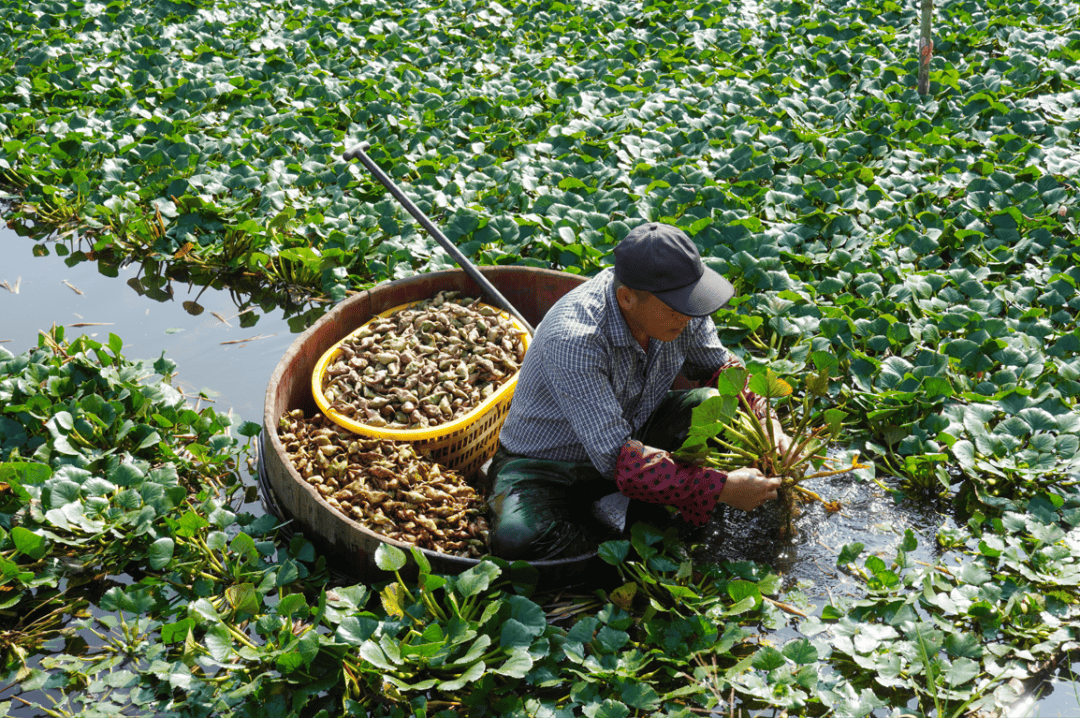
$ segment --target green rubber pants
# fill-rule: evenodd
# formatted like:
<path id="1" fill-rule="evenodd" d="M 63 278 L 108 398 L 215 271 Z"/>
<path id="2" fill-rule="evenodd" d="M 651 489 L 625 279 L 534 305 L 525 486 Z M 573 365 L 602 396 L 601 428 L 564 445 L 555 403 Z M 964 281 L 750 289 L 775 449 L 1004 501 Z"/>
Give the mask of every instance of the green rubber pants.
<path id="1" fill-rule="evenodd" d="M 488 470 L 488 481 L 492 487 L 488 503 L 492 513 L 491 548 L 493 555 L 507 559 L 541 560 L 576 557 L 593 551 L 611 530 L 592 517 L 592 506 L 595 501 L 618 490 L 613 479 L 603 477 L 590 462 L 572 462 L 537 459 L 510 453 L 500 445 Z M 690 426 L 692 410 L 716 391 L 710 387 L 669 392 L 641 429 L 631 436 L 648 446 L 668 451 L 677 450 L 685 440 Z M 631 513 L 635 510 L 640 502 L 631 501 Z"/>

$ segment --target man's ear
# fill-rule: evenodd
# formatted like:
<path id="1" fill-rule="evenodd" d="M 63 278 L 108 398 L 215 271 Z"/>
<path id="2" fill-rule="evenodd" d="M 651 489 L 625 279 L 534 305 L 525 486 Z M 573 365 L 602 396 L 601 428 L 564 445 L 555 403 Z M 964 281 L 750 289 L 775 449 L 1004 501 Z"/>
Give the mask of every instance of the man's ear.
<path id="1" fill-rule="evenodd" d="M 617 287 L 616 292 L 617 300 L 619 304 L 624 310 L 629 311 L 633 310 L 637 302 L 637 298 L 634 292 L 629 288 L 624 285 Z"/>

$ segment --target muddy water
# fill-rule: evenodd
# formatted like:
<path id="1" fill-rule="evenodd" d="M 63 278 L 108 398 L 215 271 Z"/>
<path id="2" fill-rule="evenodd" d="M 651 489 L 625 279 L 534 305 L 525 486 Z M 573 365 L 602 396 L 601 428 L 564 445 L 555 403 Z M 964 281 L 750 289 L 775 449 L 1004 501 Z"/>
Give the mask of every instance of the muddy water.
<path id="1" fill-rule="evenodd" d="M 0 227 L 0 345 L 16 355 L 36 344 L 38 332 L 63 324 L 69 338 L 83 333 L 104 342 L 112 332 L 123 338 L 126 356 L 153 359 L 163 354 L 178 364 L 177 385 L 195 403 L 233 414 L 234 419 L 261 422 L 263 399 L 270 375 L 292 341 L 326 309 L 318 303 L 298 301 L 286 307 L 227 290 L 157 277 L 135 264 L 111 268 L 90 261 L 68 264 L 56 251 L 57 245 L 34 242 Z M 838 553 L 846 543 L 859 542 L 888 560 L 909 528 L 915 533 L 920 545 L 911 557 L 930 562 L 934 557 L 935 533 L 951 520 L 931 509 L 896 504 L 888 490 L 841 474 L 809 486 L 827 500 L 840 500 L 841 511 L 829 514 L 818 504 L 807 504 L 798 517 L 793 538 L 778 539 L 779 516 L 765 509 L 750 516 L 733 510 L 723 514 L 692 538 L 701 543 L 699 555 L 720 560 L 752 560 L 766 563 L 783 576 L 787 588 L 802 594 L 809 609 L 855 589 L 835 566 Z M 1016 706 L 1009 716 L 1080 716 L 1079 686 L 1073 679 L 1080 667 L 1065 660 L 1059 674 L 1041 695 Z M 50 248 L 47 256 L 34 256 L 34 246 Z"/>
<path id="2" fill-rule="evenodd" d="M 791 530 L 784 524 L 779 507 L 767 504 L 750 515 L 730 508 L 701 532 L 700 555 L 718 560 L 750 560 L 768 564 L 782 577 L 785 588 L 798 591 L 815 604 L 847 592 L 848 578 L 836 569 L 836 559 L 845 544 L 857 542 L 865 546 L 866 554 L 878 554 L 888 562 L 908 529 L 915 533 L 919 546 L 908 555 L 915 560 L 932 561 L 936 556 L 935 534 L 941 526 L 953 526 L 952 520 L 928 506 L 912 506 L 909 501 L 898 505 L 891 492 L 874 483 L 863 481 L 848 473 L 832 477 L 807 481 L 804 485 L 828 501 L 840 501 L 840 511 L 829 512 L 816 500 L 801 504 Z"/>

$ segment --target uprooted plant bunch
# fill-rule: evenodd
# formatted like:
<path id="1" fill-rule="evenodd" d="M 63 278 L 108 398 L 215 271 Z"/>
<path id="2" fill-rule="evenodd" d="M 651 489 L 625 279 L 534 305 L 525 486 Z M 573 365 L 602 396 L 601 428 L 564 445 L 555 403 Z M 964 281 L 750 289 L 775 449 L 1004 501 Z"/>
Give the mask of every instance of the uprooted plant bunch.
<path id="1" fill-rule="evenodd" d="M 304 479 L 313 485 L 330 506 L 364 526 L 384 536 L 438 552 L 467 557 L 479 557 L 487 554 L 488 525 L 483 515 L 484 503 L 477 491 L 458 474 L 418 455 L 411 443 L 361 437 L 339 427 L 321 414 L 308 418 L 300 408 L 281 417 L 278 432 L 291 462 Z"/>
<path id="2" fill-rule="evenodd" d="M 793 402 L 793 387 L 767 368 L 755 374 L 742 367 L 730 367 L 719 374 L 717 384 L 718 396 L 711 397 L 694 409 L 689 434 L 675 456 L 699 465 L 726 471 L 747 467 L 757 468 L 766 475 L 780 477 L 783 481 L 777 495 L 787 517 L 793 517 L 800 503 L 810 500 L 821 502 L 827 511 L 834 512 L 841 509 L 840 501 L 828 501 L 802 484 L 807 480 L 827 477 L 866 467 L 854 457 L 850 465 L 843 466 L 826 454 L 827 447 L 838 435 L 846 412 L 833 408 L 817 413 L 814 408 L 815 399 L 825 396 L 828 388 L 828 369 L 824 368 L 808 377 L 801 402 Z M 754 411 L 747 396 L 747 390 L 764 398 L 764 411 Z M 781 449 L 777 432 L 781 427 L 791 441 Z"/>

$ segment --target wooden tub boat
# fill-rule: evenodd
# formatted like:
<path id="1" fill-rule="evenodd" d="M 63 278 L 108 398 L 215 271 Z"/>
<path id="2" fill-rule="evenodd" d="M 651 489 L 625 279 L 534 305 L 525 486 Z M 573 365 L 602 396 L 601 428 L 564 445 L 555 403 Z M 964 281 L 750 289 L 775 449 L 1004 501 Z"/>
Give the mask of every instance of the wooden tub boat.
<path id="1" fill-rule="evenodd" d="M 377 568 L 374 557 L 379 546 L 386 543 L 408 551 L 411 546 L 373 532 L 332 507 L 292 466 L 276 431 L 281 416 L 298 408 L 311 415 L 318 411 L 311 390 L 311 374 L 322 353 L 374 315 L 405 303 L 426 299 L 444 290 L 458 290 L 469 296 L 481 296 L 480 287 L 460 269 L 419 275 L 374 287 L 342 301 L 295 340 L 280 361 L 269 382 L 265 397 L 261 451 L 259 459 L 259 481 L 265 503 L 276 516 L 291 523 L 292 531 L 302 533 L 327 559 L 330 570 L 349 581 L 372 583 L 393 577 Z M 484 275 L 532 325 L 536 326 L 550 307 L 564 294 L 587 279 L 579 275 L 528 267 L 484 267 Z M 537 572 L 538 584 L 546 588 L 572 584 L 594 565 L 598 555 L 594 552 L 577 557 L 527 562 Z M 479 563 L 479 559 L 459 557 L 422 549 L 434 573 L 457 574 Z M 403 575 L 414 575 L 416 568 L 411 560 Z"/>

